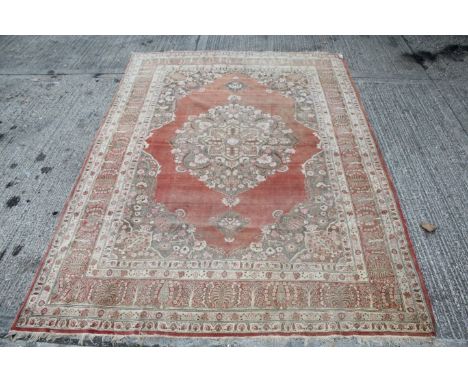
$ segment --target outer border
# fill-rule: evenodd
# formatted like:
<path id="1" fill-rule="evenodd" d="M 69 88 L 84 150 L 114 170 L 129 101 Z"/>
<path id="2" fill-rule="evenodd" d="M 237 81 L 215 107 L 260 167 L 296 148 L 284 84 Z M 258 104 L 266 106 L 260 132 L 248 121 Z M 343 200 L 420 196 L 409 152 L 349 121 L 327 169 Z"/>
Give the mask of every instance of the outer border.
<path id="1" fill-rule="evenodd" d="M 337 57 L 342 61 L 347 75 L 364 116 L 383 169 L 390 186 L 404 229 L 405 235 L 414 264 L 431 318 L 434 331 L 426 333 L 380 331 L 371 332 L 359 331 L 308 332 L 234 333 L 185 333 L 175 332 L 171 333 L 159 331 L 148 331 L 142 332 L 136 331 L 120 332 L 101 330 L 88 330 L 50 329 L 30 328 L 26 329 L 17 327 L 18 320 L 27 302 L 51 249 L 55 237 L 61 225 L 65 213 L 78 185 L 97 139 L 103 129 L 111 109 L 111 105 L 104 116 L 89 148 L 81 169 L 73 187 L 66 200 L 46 250 L 37 269 L 31 285 L 10 329 L 9 336 L 13 337 L 45 339 L 53 341 L 62 337 L 72 338 L 76 336 L 101 336 L 124 337 L 128 336 L 149 337 L 157 336 L 166 337 L 184 337 L 189 338 L 198 337 L 202 338 L 253 337 L 303 337 L 355 336 L 430 337 L 435 336 L 435 319 L 431 302 L 409 233 L 406 222 L 392 177 L 385 161 L 374 130 L 370 122 L 368 114 L 364 107 L 359 91 L 351 75 L 348 63 L 341 54 L 322 52 L 282 52 L 264 51 L 260 52 L 248 51 L 169 51 L 165 52 L 132 53 L 124 72 L 123 79 L 127 74 L 136 56 L 162 56 L 167 54 L 177 56 L 183 56 L 189 54 L 218 54 L 243 55 L 247 56 L 258 54 L 290 54 L 298 56 L 310 56 L 315 55 Z M 114 103 L 121 90 L 122 84 L 121 80 L 110 105 Z"/>
<path id="2" fill-rule="evenodd" d="M 356 95 L 360 108 L 364 115 L 368 128 L 370 132 L 380 160 L 388 181 L 401 219 L 403 224 L 405 235 L 417 274 L 418 274 L 420 283 L 431 318 L 434 331 L 430 334 L 435 336 L 435 330 L 436 326 L 433 308 L 420 266 L 417 259 L 412 241 L 409 232 L 406 219 L 404 215 L 394 182 L 388 167 L 384 159 L 377 137 L 376 133 L 370 122 L 369 116 L 365 108 L 356 84 L 351 75 L 349 66 L 347 61 L 340 54 L 340 57 L 344 65 L 348 77 Z"/>

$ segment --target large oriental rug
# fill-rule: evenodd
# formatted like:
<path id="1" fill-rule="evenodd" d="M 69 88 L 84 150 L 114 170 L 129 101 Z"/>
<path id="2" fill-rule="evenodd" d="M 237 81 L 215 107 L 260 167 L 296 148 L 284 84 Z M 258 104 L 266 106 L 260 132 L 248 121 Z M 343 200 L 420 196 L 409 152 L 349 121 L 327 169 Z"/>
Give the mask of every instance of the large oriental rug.
<path id="1" fill-rule="evenodd" d="M 323 53 L 279 53 L 183 52 L 173 53 L 134 54 L 111 107 L 91 149 L 32 286 L 12 328 L 12 335 L 36 337 L 87 335 L 141 335 L 214 336 L 366 334 L 431 335 L 435 332 L 430 305 L 392 184 L 343 60 L 338 55 Z"/>

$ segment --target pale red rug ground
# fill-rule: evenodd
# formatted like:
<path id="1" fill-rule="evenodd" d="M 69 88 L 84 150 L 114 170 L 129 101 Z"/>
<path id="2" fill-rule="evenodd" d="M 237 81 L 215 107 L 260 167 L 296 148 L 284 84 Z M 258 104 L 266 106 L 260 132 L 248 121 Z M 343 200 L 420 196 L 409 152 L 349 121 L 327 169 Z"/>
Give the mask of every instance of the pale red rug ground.
<path id="1" fill-rule="evenodd" d="M 433 335 L 434 327 L 430 305 L 392 184 L 343 60 L 337 55 L 322 53 L 299 54 L 289 53 L 182 52 L 133 55 L 120 87 L 84 165 L 32 287 L 11 331 L 12 335 L 40 338 L 81 335 L 143 335 L 215 336 L 367 334 Z"/>

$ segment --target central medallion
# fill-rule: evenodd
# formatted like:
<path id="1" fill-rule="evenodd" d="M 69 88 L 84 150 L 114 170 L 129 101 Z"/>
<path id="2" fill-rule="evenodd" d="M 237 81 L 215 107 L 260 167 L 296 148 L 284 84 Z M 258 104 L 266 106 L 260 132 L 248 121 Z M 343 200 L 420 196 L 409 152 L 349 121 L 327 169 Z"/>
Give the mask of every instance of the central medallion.
<path id="1" fill-rule="evenodd" d="M 231 202 L 238 194 L 253 188 L 277 172 L 287 171 L 291 156 L 295 151 L 294 146 L 297 141 L 292 130 L 287 127 L 280 116 L 273 116 L 252 106 L 246 106 L 239 103 L 240 97 L 230 95 L 228 104 L 214 107 L 195 117 L 191 116 L 183 126 L 176 131 L 176 136 L 172 143 L 172 153 L 178 166 L 176 171 L 183 172 L 187 171 L 211 188 L 227 196 Z"/>
<path id="2" fill-rule="evenodd" d="M 183 211 L 182 223 L 190 226 L 191 233 L 183 238 L 171 230 L 167 237 L 156 237 L 162 242 L 173 242 L 177 248 L 190 247 L 191 243 L 180 244 L 191 235 L 199 242 L 204 242 L 210 248 L 230 256 L 238 256 L 237 252 L 263 240 L 265 228 L 277 221 L 276 210 L 286 213 L 307 198 L 307 185 L 304 181 L 303 164 L 319 151 L 317 139 L 312 130 L 297 121 L 294 99 L 243 73 L 226 73 L 198 89 L 194 89 L 175 101 L 173 120 L 154 130 L 147 140 L 146 152 L 156 160 L 158 170 L 154 191 L 154 200 L 173 214 Z M 155 215 L 146 227 L 156 224 L 157 219 Z"/>

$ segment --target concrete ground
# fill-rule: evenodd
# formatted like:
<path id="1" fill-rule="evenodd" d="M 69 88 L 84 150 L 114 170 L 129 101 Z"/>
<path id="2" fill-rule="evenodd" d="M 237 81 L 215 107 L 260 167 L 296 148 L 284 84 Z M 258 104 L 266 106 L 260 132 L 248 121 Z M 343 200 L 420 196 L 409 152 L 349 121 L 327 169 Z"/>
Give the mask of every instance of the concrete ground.
<path id="1" fill-rule="evenodd" d="M 30 37 L 13 37 L 1 36 L 0 40 L 0 345 L 32 345 L 1 338 L 6 334 L 31 282 L 60 212 L 82 165 L 86 152 L 115 92 L 131 52 L 179 50 L 224 50 L 325 51 L 342 53 L 349 63 L 396 186 L 434 308 L 438 337 L 431 339 L 354 337 L 214 339 L 154 339 L 149 345 L 344 345 L 411 345 L 468 346 L 468 260 L 468 208 L 467 165 L 468 137 L 468 37 L 414 37 L 410 36 L 372 37 L 232 36 Z M 418 225 L 424 221 L 438 225 L 436 233 L 426 234 Z M 121 344 L 133 344 L 126 340 Z"/>

